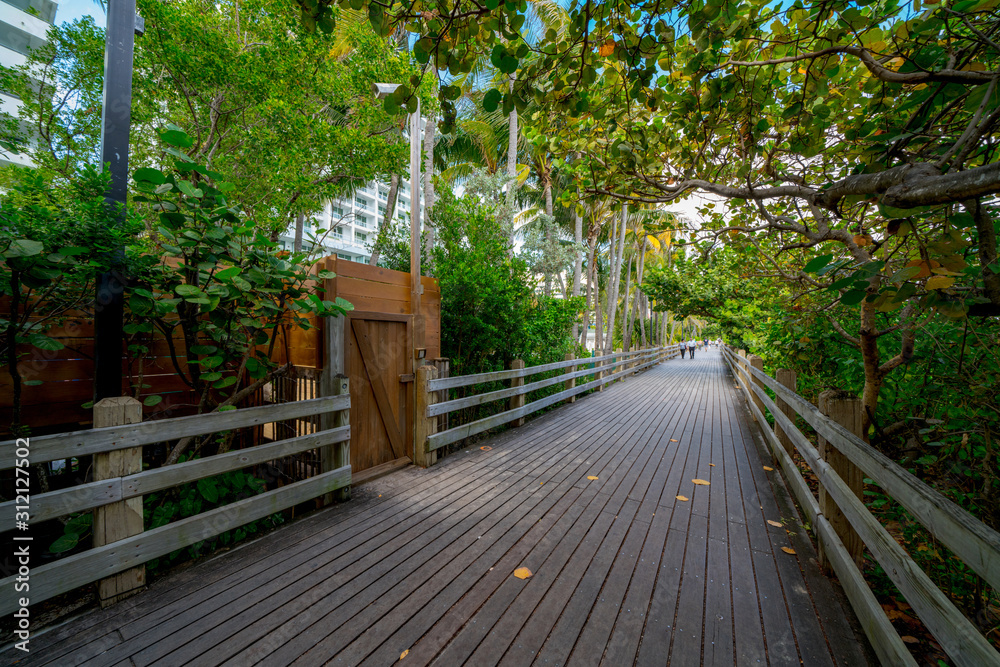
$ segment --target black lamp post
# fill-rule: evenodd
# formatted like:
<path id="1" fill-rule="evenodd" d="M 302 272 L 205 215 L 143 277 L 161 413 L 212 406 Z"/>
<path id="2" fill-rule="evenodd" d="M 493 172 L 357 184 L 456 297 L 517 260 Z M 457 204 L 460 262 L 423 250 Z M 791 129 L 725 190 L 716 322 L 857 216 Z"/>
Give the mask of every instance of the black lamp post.
<path id="1" fill-rule="evenodd" d="M 130 122 L 134 42 L 134 35 L 143 33 L 144 25 L 142 18 L 137 16 L 135 0 L 109 0 L 107 10 L 104 95 L 102 117 L 102 163 L 108 165 L 111 175 L 111 183 L 106 198 L 108 205 L 118 209 L 118 223 L 124 222 L 127 193 Z M 124 248 L 113 250 L 112 268 L 100 276 L 97 283 L 95 310 L 95 355 L 94 400 L 121 395 L 124 300 Z"/>

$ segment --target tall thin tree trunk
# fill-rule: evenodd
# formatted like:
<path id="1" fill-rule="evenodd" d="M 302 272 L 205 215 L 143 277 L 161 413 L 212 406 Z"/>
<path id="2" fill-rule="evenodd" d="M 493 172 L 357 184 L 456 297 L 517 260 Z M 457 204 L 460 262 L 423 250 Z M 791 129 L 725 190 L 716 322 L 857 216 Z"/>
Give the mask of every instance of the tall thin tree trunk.
<path id="1" fill-rule="evenodd" d="M 424 240 L 425 245 L 424 254 L 427 268 L 425 274 L 433 277 L 434 265 L 433 250 L 436 240 L 436 227 L 432 219 L 433 207 L 436 202 L 436 195 L 433 182 L 434 166 L 434 150 L 436 130 L 436 118 L 432 117 L 427 118 L 424 131 L 424 181 L 423 185 L 424 193 L 423 221 L 426 234 Z"/>
<path id="2" fill-rule="evenodd" d="M 509 114 L 508 131 L 507 172 L 509 179 L 507 195 L 507 202 L 510 210 L 514 211 L 514 194 L 517 172 L 518 118 L 517 108 L 513 108 Z M 513 237 L 514 231 L 512 222 L 509 230 L 511 249 L 513 255 L 513 245 L 514 241 Z M 513 94 L 514 86 L 514 75 L 509 76 L 509 91 Z"/>
<path id="3" fill-rule="evenodd" d="M 581 342 L 585 347 L 589 334 L 589 319 L 594 281 L 595 269 L 594 261 L 595 257 L 596 235 L 588 234 L 589 240 L 588 266 L 587 275 L 587 286 L 583 325 L 583 330 L 581 338 Z"/>
<path id="4" fill-rule="evenodd" d="M 621 272 L 621 266 L 624 250 L 624 239 L 626 228 L 628 208 L 626 204 L 622 204 L 621 213 L 621 222 L 620 231 L 618 235 L 618 249 L 612 267 L 613 271 L 612 276 L 613 283 L 612 292 L 608 299 L 608 321 L 609 325 L 608 332 L 608 337 L 605 343 L 605 354 L 612 352 L 613 344 L 614 327 L 617 310 Z"/>
<path id="5" fill-rule="evenodd" d="M 646 321 L 644 304 L 646 300 L 646 296 L 640 292 L 639 300 L 640 299 L 639 319 L 640 331 L 640 345 L 646 348 L 647 340 L 645 322 Z M 638 285 L 637 287 L 637 293 L 639 290 Z"/>
<path id="6" fill-rule="evenodd" d="M 582 217 L 579 213 L 579 210 L 575 208 L 575 233 L 574 237 L 575 247 L 574 270 L 573 288 L 572 295 L 579 296 L 581 289 L 582 264 L 583 256 Z"/>
<path id="7" fill-rule="evenodd" d="M 386 210 L 379 225 L 374 245 L 372 254 L 369 260 L 370 266 L 376 266 L 382 249 L 385 243 L 388 232 L 389 226 L 394 215 L 400 179 L 399 174 L 392 174 L 387 198 Z"/>
<path id="8" fill-rule="evenodd" d="M 640 344 L 644 347 L 646 344 L 645 321 L 645 310 L 643 306 L 645 302 L 645 296 L 641 291 L 641 287 L 644 275 L 644 265 L 646 250 L 648 246 L 648 237 L 643 233 L 643 243 L 640 250 L 640 255 L 638 261 L 636 290 L 639 307 L 638 315 L 640 323 Z"/>
<path id="9" fill-rule="evenodd" d="M 632 265 L 635 258 L 630 258 L 626 267 L 626 281 L 625 290 L 623 295 L 622 322 L 623 337 L 622 338 L 623 345 L 622 346 L 623 351 L 628 351 L 631 347 L 635 300 L 629 308 L 629 297 L 631 286 Z"/>
<path id="10" fill-rule="evenodd" d="M 598 281 L 595 286 L 595 301 L 594 305 L 595 313 L 595 351 L 599 355 L 603 353 L 604 347 L 604 336 L 602 312 L 602 307 L 600 303 L 600 290 Z"/>
<path id="11" fill-rule="evenodd" d="M 302 245 L 304 228 L 305 214 L 303 213 L 296 216 L 293 246 L 293 253 L 299 253 L 302 249 Z"/>
<path id="12" fill-rule="evenodd" d="M 574 272 L 572 292 L 573 297 L 579 296 L 581 289 L 582 259 L 582 217 L 579 213 L 579 204 L 574 206 L 574 220 L 575 224 L 574 235 Z M 574 323 L 573 333 L 574 339 L 578 338 L 579 327 L 578 323 Z"/>

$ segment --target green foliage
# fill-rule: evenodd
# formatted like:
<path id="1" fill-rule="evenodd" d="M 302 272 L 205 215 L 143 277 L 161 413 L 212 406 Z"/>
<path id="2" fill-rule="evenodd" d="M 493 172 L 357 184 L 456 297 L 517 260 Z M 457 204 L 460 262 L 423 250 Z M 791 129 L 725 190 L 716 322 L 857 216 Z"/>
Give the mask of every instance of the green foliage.
<path id="1" fill-rule="evenodd" d="M 148 353 L 154 331 L 171 341 L 176 329 L 182 332 L 184 350 L 170 349 L 177 369 L 179 356 L 186 359 L 187 373 L 181 377 L 201 395 L 200 406 L 204 411 L 234 403 L 245 376 L 257 381 L 275 367 L 270 356 L 280 331 L 287 326 L 310 328 L 309 316 L 340 316 L 353 307 L 342 299 L 332 302 L 313 293 L 306 283 L 314 278 L 307 253 L 290 254 L 279 250 L 277 244 L 228 205 L 227 197 L 236 187 L 214 171 L 190 161 L 178 148 L 190 144 L 189 137 L 177 127 L 162 134 L 164 141 L 175 145 L 167 150 L 179 156 L 169 171 L 142 167 L 135 172 L 136 203 L 146 213 L 156 241 L 154 254 L 144 249 L 134 259 L 136 279 L 128 292 L 130 351 L 139 358 Z"/>
<path id="2" fill-rule="evenodd" d="M 714 253 L 705 258 L 692 258 L 680 252 L 669 265 L 648 268 L 645 273 L 642 289 L 656 303 L 656 308 L 671 312 L 682 319 L 691 316 L 712 320 L 717 332 L 723 335 L 730 343 L 738 347 L 755 325 L 761 313 L 756 305 L 765 300 L 753 297 L 760 296 L 759 287 L 752 285 L 738 259 L 733 253 Z"/>
<path id="3" fill-rule="evenodd" d="M 0 195 L 0 293 L 9 304 L 0 321 L 3 332 L 0 354 L 11 378 L 13 390 L 13 409 L 11 431 L 17 433 L 20 428 L 21 386 L 40 384 L 45 377 L 31 364 L 19 369 L 18 361 L 30 358 L 48 359 L 50 354 L 63 348 L 63 342 L 47 333 L 63 323 L 71 311 L 91 308 L 97 275 L 111 268 L 115 250 L 122 247 L 138 228 L 133 219 L 119 226 L 117 212 L 105 203 L 104 196 L 108 182 L 108 176 L 87 167 L 74 174 L 72 180 L 52 184 L 30 169 L 10 170 L 9 190 Z"/>
<path id="4" fill-rule="evenodd" d="M 486 176 L 470 179 L 475 185 L 459 198 L 450 190 L 442 191 L 433 211 L 438 235 L 434 255 L 434 272 L 440 283 L 442 295 L 441 317 L 442 355 L 450 359 L 452 375 L 463 375 L 507 369 L 513 359 L 520 358 L 529 366 L 559 361 L 576 347 L 571 335 L 573 324 L 583 304 L 583 298 L 559 299 L 541 297 L 536 292 L 536 284 L 524 260 L 513 256 L 505 226 L 500 223 L 509 212 L 499 191 L 484 191 L 485 185 L 503 180 Z M 408 235 L 402 225 L 396 225 L 381 260 L 386 267 L 404 271 L 409 269 Z M 465 422 L 497 411 L 496 405 L 462 411 L 452 415 L 453 423 Z M 495 384 L 463 389 L 475 393 L 501 388 Z M 558 391 L 557 386 L 542 391 L 538 396 Z"/>
<path id="5" fill-rule="evenodd" d="M 18 97 L 21 105 L 17 116 L 0 112 L 0 134 L 6 146 L 5 153 L 28 152 L 43 172 L 51 171 L 69 179 L 77 169 L 100 162 L 101 112 L 103 97 L 104 50 L 105 42 L 103 30 L 97 27 L 90 16 L 78 21 L 51 26 L 47 42 L 29 54 L 25 68 L 3 68 L 0 72 L 2 89 Z M 0 183 L 18 179 L 16 172 L 0 173 Z"/>
<path id="6" fill-rule="evenodd" d="M 467 374 L 507 368 L 513 358 L 522 358 L 528 366 L 560 359 L 570 348 L 570 330 L 581 304 L 573 300 L 539 299 L 534 292 L 534 283 L 523 260 L 511 256 L 508 238 L 496 219 L 496 200 L 471 194 L 458 198 L 446 190 L 435 207 L 435 217 L 439 232 L 439 243 L 435 249 L 435 271 L 442 289 L 442 354 L 451 359 L 453 374 Z"/>
<path id="7" fill-rule="evenodd" d="M 265 492 L 266 488 L 262 480 L 244 471 L 234 471 L 162 491 L 143 496 L 144 529 L 151 530 L 188 517 Z M 261 520 L 252 522 L 186 548 L 173 551 L 165 557 L 152 560 L 147 565 L 151 573 L 161 572 L 183 556 L 193 558 L 219 547 L 233 545 L 266 528 L 274 527 L 285 520 L 280 513 Z M 93 512 L 89 511 L 70 516 L 64 525 L 63 533 L 48 548 L 49 552 L 56 554 L 66 553 L 87 542 L 92 530 Z"/>
<path id="8" fill-rule="evenodd" d="M 183 149 L 197 162 L 225 174 L 236 187 L 230 197 L 264 233 L 284 230 L 297 214 L 320 211 L 324 200 L 404 168 L 407 151 L 396 121 L 371 94 L 372 82 L 407 82 L 416 72 L 407 55 L 373 33 L 367 22 L 349 11 L 337 11 L 336 31 L 312 33 L 301 28 L 296 11 L 285 2 L 254 0 L 237 4 L 195 0 L 164 3 L 153 0 L 139 0 L 138 11 L 146 19 L 147 31 L 135 44 L 130 165 L 158 168 L 161 156 L 155 140 L 164 123 L 173 123 L 189 132 L 191 144 Z M 70 175 L 78 166 L 99 161 L 104 51 L 104 33 L 88 18 L 52 29 L 49 45 L 31 53 L 24 67 L 4 71 L 4 89 L 16 91 L 25 102 L 17 117 L 0 116 L 0 137 L 22 146 L 47 178 Z M 430 103 L 430 81 L 418 92 Z"/>
<path id="9" fill-rule="evenodd" d="M 533 273 L 542 274 L 548 293 L 556 276 L 568 270 L 572 273 L 572 263 L 577 250 L 574 244 L 561 241 L 561 232 L 553 217 L 540 213 L 536 220 L 528 224 L 523 245 L 520 252 L 520 257 L 525 260 Z"/>
<path id="10" fill-rule="evenodd" d="M 143 500 L 145 530 L 154 529 L 178 520 L 205 512 L 264 492 L 266 488 L 264 481 L 245 471 L 234 471 L 145 496 Z M 284 523 L 284 517 L 280 512 L 263 519 L 249 523 L 151 561 L 146 565 L 152 574 L 165 570 L 184 557 L 191 559 L 220 548 L 232 546 L 265 530 Z"/>

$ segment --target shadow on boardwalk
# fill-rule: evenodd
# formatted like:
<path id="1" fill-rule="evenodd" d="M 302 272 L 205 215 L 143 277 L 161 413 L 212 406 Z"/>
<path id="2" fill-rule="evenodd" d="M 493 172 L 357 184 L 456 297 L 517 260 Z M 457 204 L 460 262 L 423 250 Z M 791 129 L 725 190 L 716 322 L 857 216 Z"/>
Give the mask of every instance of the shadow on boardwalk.
<path id="1" fill-rule="evenodd" d="M 407 650 L 403 665 L 553 665 L 866 665 L 869 661 L 830 583 L 818 575 L 813 550 L 776 472 L 766 472 L 745 411 L 717 351 L 672 361 L 491 440 L 488 452 L 477 448 L 456 454 L 427 470 L 409 468 L 360 489 L 352 502 L 325 510 L 239 549 L 157 582 L 151 589 L 110 609 L 90 612 L 33 639 L 30 656 L 8 650 L 0 660 L 35 665 L 391 665 Z M 512 576 L 522 566 L 534 573 L 526 580 Z"/>

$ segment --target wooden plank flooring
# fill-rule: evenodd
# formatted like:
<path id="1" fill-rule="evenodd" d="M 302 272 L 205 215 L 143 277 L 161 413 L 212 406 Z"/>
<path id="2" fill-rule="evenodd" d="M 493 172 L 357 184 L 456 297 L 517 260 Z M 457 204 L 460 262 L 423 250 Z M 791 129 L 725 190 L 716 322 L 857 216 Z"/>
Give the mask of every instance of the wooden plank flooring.
<path id="1" fill-rule="evenodd" d="M 445 458 L 429 470 L 407 468 L 356 490 L 355 499 L 304 519 L 244 547 L 161 580 L 145 592 L 107 610 L 92 611 L 34 638 L 29 656 L 10 650 L 0 654 L 3 664 L 46 665 L 392 665 L 407 651 L 403 665 L 852 665 L 870 664 L 833 588 L 816 570 L 814 553 L 777 472 L 764 472 L 761 446 L 719 354 L 712 350 L 693 359 L 672 360 L 494 438 L 486 451 L 476 447 Z M 519 566 L 534 573 L 525 581 L 512 575 Z M 785 522 L 784 529 L 767 525 L 767 519 Z"/>

